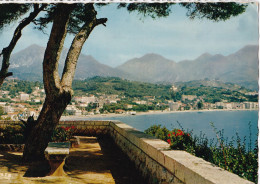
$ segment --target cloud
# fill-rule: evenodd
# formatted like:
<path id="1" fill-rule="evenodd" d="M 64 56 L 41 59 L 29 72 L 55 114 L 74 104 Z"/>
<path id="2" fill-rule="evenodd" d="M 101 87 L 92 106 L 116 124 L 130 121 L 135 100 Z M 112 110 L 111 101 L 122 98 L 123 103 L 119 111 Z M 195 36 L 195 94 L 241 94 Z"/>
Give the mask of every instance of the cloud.
<path id="1" fill-rule="evenodd" d="M 258 43 L 258 36 L 250 34 L 250 32 L 257 32 L 257 25 L 253 20 L 257 19 L 257 14 L 252 13 L 255 10 L 250 7 L 248 8 L 247 12 L 237 17 L 232 18 L 228 21 L 216 23 L 208 20 L 196 20 L 192 21 L 187 18 L 185 14 L 185 9 L 177 6 L 173 9 L 173 13 L 167 18 L 162 18 L 158 20 L 153 20 L 148 18 L 143 21 L 139 21 L 137 14 L 128 14 L 125 12 L 118 12 L 110 10 L 109 19 L 108 27 L 104 29 L 96 30 L 90 39 L 87 47 L 91 55 L 95 49 L 96 57 L 101 61 L 105 58 L 105 62 L 110 63 L 110 58 L 103 55 L 113 55 L 113 66 L 116 61 L 120 64 L 124 62 L 123 58 L 127 58 L 128 55 L 130 60 L 134 56 L 140 56 L 152 52 L 164 55 L 166 57 L 173 60 L 178 61 L 185 59 L 194 59 L 205 52 L 209 52 L 213 54 L 218 54 L 218 53 L 226 55 L 236 51 L 245 45 Z M 247 29 L 239 30 L 239 26 L 242 26 L 243 20 L 248 24 Z M 121 54 L 125 56 L 120 58 L 117 56 Z"/>
<path id="2" fill-rule="evenodd" d="M 177 61 L 185 59 L 193 59 L 206 52 L 213 54 L 221 54 L 225 55 L 230 54 L 238 50 L 248 44 L 258 44 L 258 21 L 257 6 L 254 4 L 250 5 L 245 13 L 224 22 L 214 22 L 207 20 L 189 20 L 186 16 L 186 9 L 176 6 L 172 9 L 173 13 L 168 17 L 154 20 L 147 18 L 143 20 L 139 20 L 140 16 L 134 12 L 130 14 L 124 9 L 117 10 L 115 4 L 101 8 L 98 12 L 98 17 L 108 17 L 107 27 L 100 25 L 94 29 L 83 47 L 82 53 L 91 55 L 99 61 L 99 62 L 113 66 L 117 66 L 134 57 L 140 57 L 147 53 L 158 53 L 169 59 Z M 37 44 L 45 47 L 49 37 L 35 30 L 30 26 L 23 31 L 23 35 L 16 47 L 15 51 L 23 49 L 32 44 Z M 10 28 L 0 34 L 0 47 L 7 46 L 11 38 L 13 32 Z M 68 36 L 65 43 L 65 47 L 69 48 L 71 42 L 74 37 Z M 11 27 L 14 31 L 15 26 Z"/>

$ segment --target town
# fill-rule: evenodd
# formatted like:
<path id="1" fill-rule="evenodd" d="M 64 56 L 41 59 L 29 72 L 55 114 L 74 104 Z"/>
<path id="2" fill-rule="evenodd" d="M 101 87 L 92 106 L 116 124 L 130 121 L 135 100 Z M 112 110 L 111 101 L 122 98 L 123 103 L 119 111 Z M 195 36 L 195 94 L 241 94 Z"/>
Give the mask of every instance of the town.
<path id="1" fill-rule="evenodd" d="M 184 91 L 184 88 L 179 89 L 175 86 L 171 86 L 169 90 L 172 98 L 167 97 L 149 96 L 140 96 L 138 97 L 134 96 L 130 97 L 123 94 L 112 94 L 108 92 L 110 94 L 98 93 L 76 93 L 71 102 L 67 107 L 62 116 L 86 116 L 100 114 L 123 114 L 134 115 L 139 112 L 159 112 L 181 111 L 204 110 L 258 110 L 258 103 L 256 99 L 258 98 L 258 93 L 253 91 L 249 92 L 247 91 L 242 95 L 239 96 L 239 100 L 235 101 L 229 99 L 234 97 L 233 93 L 225 94 L 226 98 L 221 100 L 209 101 L 207 95 L 201 95 L 199 96 L 180 93 L 180 91 Z M 29 93 L 17 90 L 13 91 L 4 90 L 0 91 L 0 111 L 1 119 L 10 119 L 12 120 L 25 119 L 31 116 L 38 117 L 42 107 L 45 97 L 45 93 L 42 85 L 38 85 L 39 83 L 30 88 Z M 11 83 L 14 87 L 19 81 L 14 80 Z"/>

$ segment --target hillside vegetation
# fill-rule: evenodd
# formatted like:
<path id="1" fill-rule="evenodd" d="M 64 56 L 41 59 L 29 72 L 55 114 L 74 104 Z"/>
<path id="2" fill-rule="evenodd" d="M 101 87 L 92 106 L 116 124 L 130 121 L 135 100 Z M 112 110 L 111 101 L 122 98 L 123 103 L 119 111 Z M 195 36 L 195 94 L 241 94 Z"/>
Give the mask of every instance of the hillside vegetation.
<path id="1" fill-rule="evenodd" d="M 76 96 L 85 95 L 86 93 L 95 95 L 104 94 L 114 94 L 131 98 L 137 97 L 141 98 L 147 96 L 153 96 L 158 99 L 167 100 L 181 100 L 182 95 L 195 95 L 203 98 L 205 102 L 213 103 L 225 100 L 229 102 L 257 101 L 257 96 L 251 96 L 244 94 L 251 91 L 243 87 L 230 83 L 214 82 L 206 80 L 185 82 L 180 82 L 175 84 L 178 89 L 179 90 L 175 92 L 171 89 L 172 85 L 166 84 L 156 84 L 139 82 L 131 81 L 113 77 L 109 77 L 105 78 L 101 77 L 95 77 L 82 81 L 77 80 L 73 82 L 73 87 Z"/>
<path id="2" fill-rule="evenodd" d="M 140 97 L 149 96 L 154 96 L 158 98 L 164 98 L 169 99 L 170 97 L 171 89 L 170 91 L 171 85 L 155 84 L 140 82 L 131 81 L 122 79 L 115 77 L 109 77 L 105 78 L 101 77 L 96 77 L 81 81 L 77 80 L 73 82 L 73 89 L 75 90 L 75 94 L 76 96 L 81 95 L 83 95 L 87 93 L 89 94 L 93 94 L 98 96 L 100 94 L 114 94 L 122 96 L 131 97 L 129 98 L 137 97 L 142 98 Z"/>
<path id="3" fill-rule="evenodd" d="M 114 77 L 95 77 L 90 79 L 82 80 L 75 80 L 73 83 L 74 96 L 84 96 L 92 94 L 92 95 L 99 96 L 104 94 L 109 95 L 116 95 L 130 99 L 136 98 L 143 99 L 151 97 L 162 102 L 168 100 L 181 101 L 182 95 L 195 95 L 202 98 L 206 102 L 213 103 L 225 100 L 225 101 L 230 102 L 240 102 L 247 101 L 258 102 L 258 96 L 246 95 L 246 93 L 252 91 L 231 83 L 224 83 L 217 81 L 202 80 L 198 81 L 183 82 L 179 82 L 174 84 L 178 90 L 173 92 L 172 85 L 168 84 L 156 84 L 132 81 L 127 80 Z M 12 97 L 16 96 L 20 92 L 31 94 L 35 87 L 43 88 L 43 84 L 39 82 L 33 82 L 18 80 L 7 80 L 3 85 L 1 89 L 3 91 L 9 91 L 9 95 Z"/>

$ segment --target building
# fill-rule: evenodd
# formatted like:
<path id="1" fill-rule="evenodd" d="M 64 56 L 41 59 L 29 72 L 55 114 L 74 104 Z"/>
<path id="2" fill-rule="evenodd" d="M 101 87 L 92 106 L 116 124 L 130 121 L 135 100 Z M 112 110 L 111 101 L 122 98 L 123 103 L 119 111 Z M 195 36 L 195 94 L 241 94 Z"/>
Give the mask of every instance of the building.
<path id="1" fill-rule="evenodd" d="M 230 103 L 224 103 L 224 109 L 226 109 L 231 110 L 232 108 L 232 104 Z"/>
<path id="2" fill-rule="evenodd" d="M 20 94 L 20 99 L 21 101 L 25 101 L 29 100 L 29 94 L 25 94 L 24 93 Z"/>
<path id="3" fill-rule="evenodd" d="M 178 102 L 174 102 L 170 101 L 168 103 L 170 110 L 171 111 L 177 111 L 182 104 L 183 103 Z"/>
<path id="4" fill-rule="evenodd" d="M 232 108 L 233 109 L 243 109 L 243 104 L 241 103 L 235 102 L 231 102 Z"/>
<path id="5" fill-rule="evenodd" d="M 133 101 L 137 104 L 142 105 L 146 105 L 147 103 L 147 101 L 142 100 L 140 101 Z"/>
<path id="6" fill-rule="evenodd" d="M 173 89 L 171 90 L 175 92 L 178 91 L 178 88 L 173 85 L 172 85 L 171 89 Z"/>
<path id="7" fill-rule="evenodd" d="M 0 102 L 0 106 L 5 106 L 6 104 L 6 102 Z"/>
<path id="8" fill-rule="evenodd" d="M 132 109 L 133 107 L 133 105 L 127 104 L 125 106 L 126 109 Z"/>
<path id="9" fill-rule="evenodd" d="M 187 100 L 191 101 L 197 98 L 197 96 L 195 95 L 182 95 L 182 99 L 183 101 Z"/>
<path id="10" fill-rule="evenodd" d="M 94 103 L 96 100 L 96 98 L 93 94 L 92 96 L 86 97 L 74 97 L 75 102 L 80 103 L 89 104 L 90 103 Z"/>
<path id="11" fill-rule="evenodd" d="M 259 107 L 257 102 L 244 102 L 245 108 L 246 109 L 258 109 L 258 107 Z"/>
<path id="12" fill-rule="evenodd" d="M 125 111 L 121 109 L 118 109 L 116 110 L 115 111 L 116 114 L 121 114 L 125 113 Z"/>
<path id="13" fill-rule="evenodd" d="M 13 113 L 14 111 L 14 109 L 10 106 L 4 106 L 4 113 L 5 113 L 9 114 L 7 113 Z"/>
<path id="14" fill-rule="evenodd" d="M 66 111 L 69 115 L 73 115 L 77 116 L 82 115 L 82 111 L 78 109 L 74 106 L 72 105 L 68 105 L 66 109 Z"/>
<path id="15" fill-rule="evenodd" d="M 224 108 L 224 103 L 222 102 L 217 102 L 215 103 L 216 107 L 217 108 Z"/>

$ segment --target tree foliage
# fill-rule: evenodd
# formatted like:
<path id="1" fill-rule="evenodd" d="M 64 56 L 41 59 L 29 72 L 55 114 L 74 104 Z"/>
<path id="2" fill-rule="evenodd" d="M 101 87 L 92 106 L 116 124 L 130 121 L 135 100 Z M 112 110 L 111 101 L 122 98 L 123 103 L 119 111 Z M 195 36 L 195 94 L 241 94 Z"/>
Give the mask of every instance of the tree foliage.
<path id="1" fill-rule="evenodd" d="M 9 23 L 14 22 L 18 20 L 32 8 L 33 4 L 18 4 L 12 3 L 10 4 L 1 4 L 0 7 L 0 30 L 2 30 L 5 26 L 11 24 Z"/>
<path id="2" fill-rule="evenodd" d="M 212 3 L 197 3 L 193 2 L 195 3 L 180 3 L 178 4 L 187 9 L 187 16 L 192 19 L 197 18 L 201 19 L 204 18 L 209 19 L 215 21 L 219 21 L 226 20 L 232 17 L 232 16 L 236 16 L 242 13 L 246 10 L 247 4 L 241 4 L 232 2 L 222 3 L 224 2 Z M 172 11 L 174 9 L 170 8 L 174 5 L 177 5 L 177 3 L 138 3 L 122 4 L 122 3 L 118 5 L 118 8 L 125 8 L 130 12 L 137 12 L 143 16 L 144 17 L 145 17 L 149 16 L 153 18 L 160 17 L 165 17 L 169 15 Z"/>
<path id="3" fill-rule="evenodd" d="M 246 10 L 247 5 L 245 4 L 240 4 L 232 2 L 225 3 L 221 2 L 217 3 L 181 3 L 182 6 L 188 9 L 187 16 L 192 19 L 197 18 L 206 18 L 211 20 L 216 21 L 226 20 L 233 16 L 236 16 L 242 13 Z"/>

